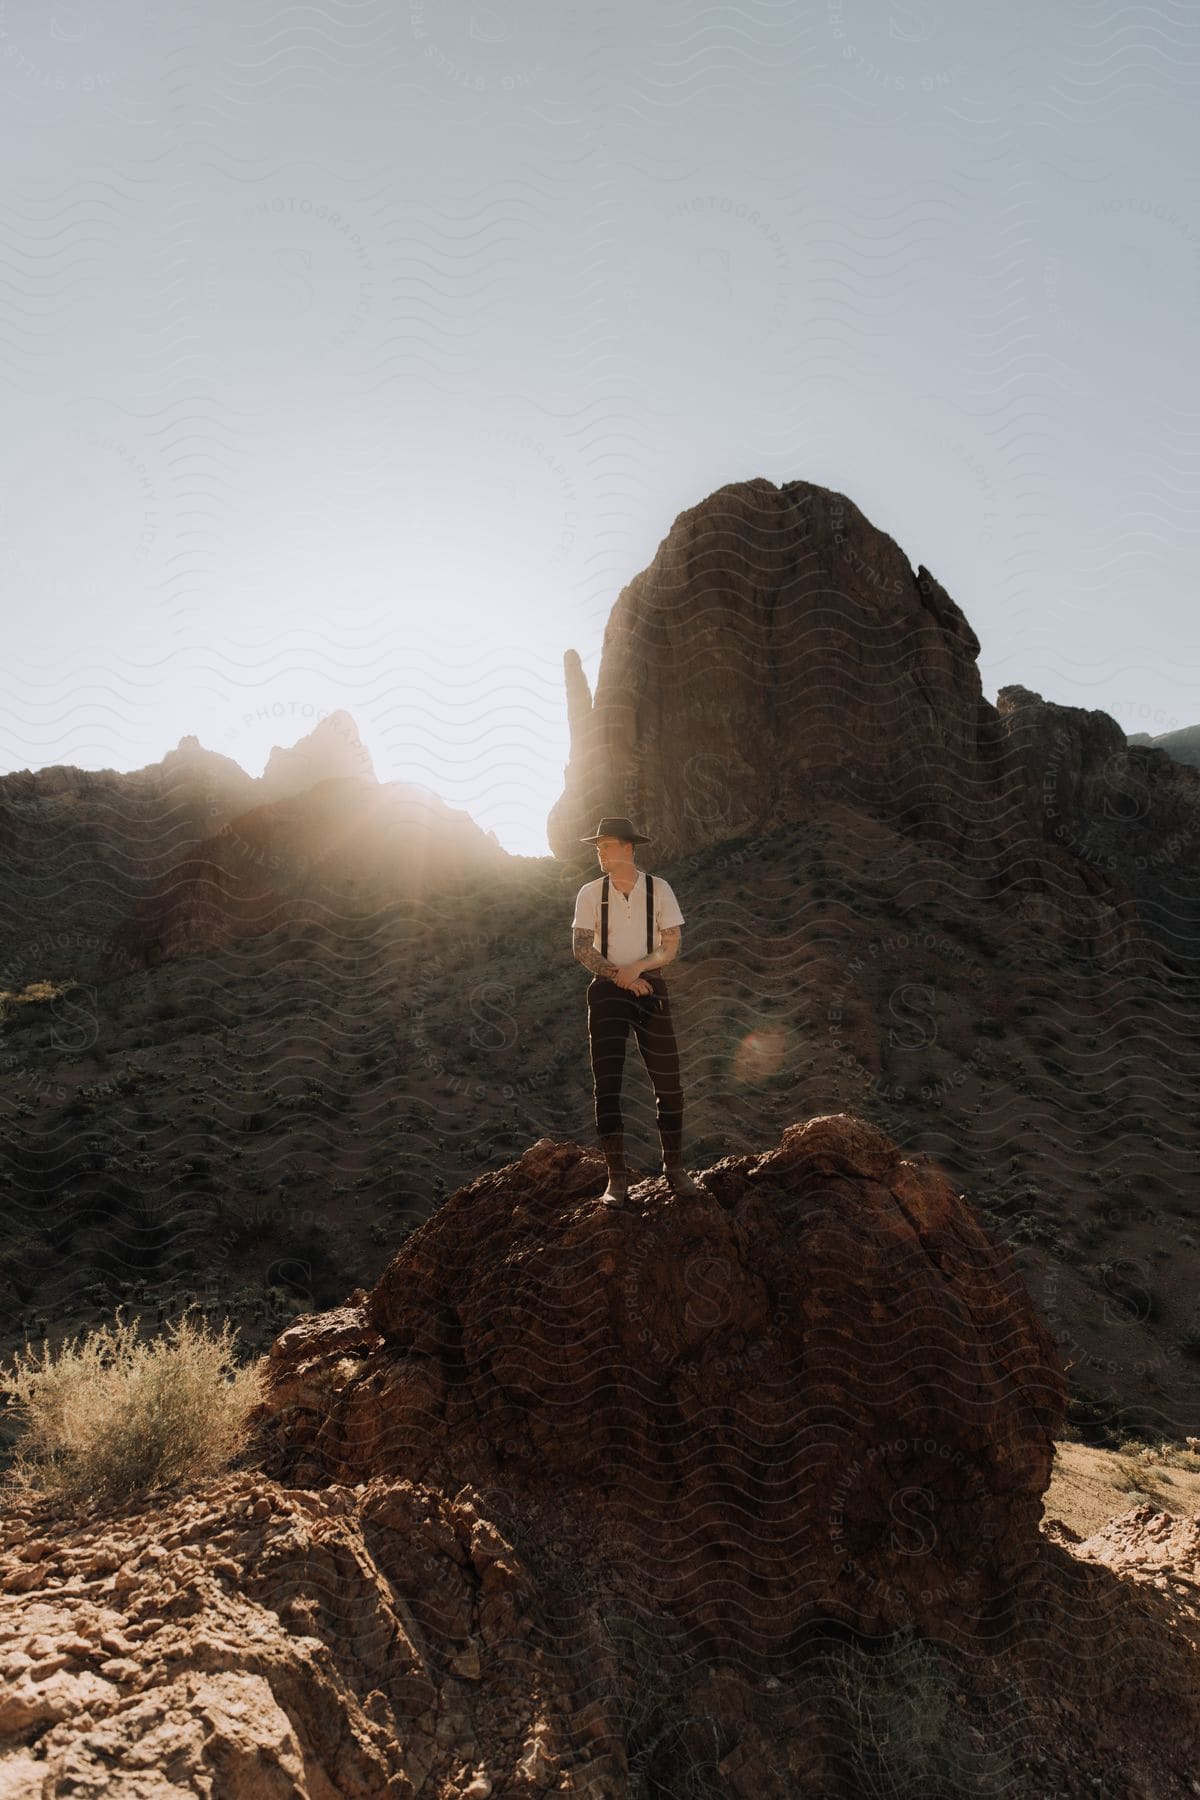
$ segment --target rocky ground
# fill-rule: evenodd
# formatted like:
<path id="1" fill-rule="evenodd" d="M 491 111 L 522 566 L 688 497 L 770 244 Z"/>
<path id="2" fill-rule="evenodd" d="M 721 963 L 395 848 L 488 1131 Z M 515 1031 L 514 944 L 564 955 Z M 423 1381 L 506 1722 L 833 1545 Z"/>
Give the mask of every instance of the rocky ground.
<path id="1" fill-rule="evenodd" d="M 647 1689 L 647 1671 L 661 1679 L 653 1635 L 620 1589 L 601 1593 L 592 1634 L 565 1657 L 557 1627 L 563 1603 L 527 1569 L 469 1489 L 454 1500 L 404 1481 L 303 1490 L 245 1472 L 92 1519 L 65 1519 L 27 1501 L 0 1514 L 0 1795 L 5 1800 L 119 1794 L 130 1799 L 363 1800 L 414 1793 L 466 1800 L 555 1792 L 612 1800 L 653 1791 L 654 1770 L 682 1769 L 694 1785 L 674 1791 L 718 1795 L 854 1794 L 855 1771 L 876 1770 L 871 1745 L 899 1720 L 910 1732 L 897 1791 L 1166 1800 L 1200 1791 L 1176 1738 L 1179 1723 L 1158 1691 L 1173 1662 L 1172 1635 L 1196 1638 L 1197 1524 L 1141 1507 L 1114 1520 L 1106 1533 L 1058 1553 L 1102 1564 L 1119 1585 L 1090 1605 L 1115 1617 L 1143 1652 L 1137 1672 L 1145 1728 L 1116 1737 L 1095 1704 L 1064 1688 L 1027 1703 L 1018 1726 L 1002 1729 L 1012 1698 L 975 1663 L 940 1665 L 942 1686 L 894 1667 L 902 1701 L 889 1707 L 874 1689 L 852 1709 L 834 1645 L 791 1681 L 723 1666 L 691 1669 L 688 1685 Z M 805 1727 L 830 1739 L 824 1761 L 813 1751 L 806 1776 L 832 1785 L 805 1789 L 795 1745 Z M 1128 1592 L 1142 1582 L 1155 1589 L 1157 1652 Z M 930 1773 L 939 1737 L 958 1786 L 937 1788 Z"/>
<path id="2" fill-rule="evenodd" d="M 533 1794 L 856 1797 L 866 1793 L 1171 1800 L 1200 1792 L 1200 1654 L 1196 1642 L 1197 1521 L 1192 1450 L 1111 1459 L 1112 1499 L 1138 1502 L 1082 1537 L 1100 1499 L 1101 1453 L 1067 1445 L 1053 1471 L 1066 1385 L 1008 1252 L 991 1244 L 936 1166 L 845 1115 L 790 1128 L 774 1149 L 714 1166 L 702 1200 L 671 1198 L 660 1182 L 614 1210 L 598 1203 L 595 1162 L 574 1144 L 545 1142 L 458 1193 L 402 1247 L 377 1284 L 330 1312 L 297 1320 L 273 1343 L 257 1436 L 241 1467 L 188 1491 L 70 1514 L 27 1498 L 0 1514 L 0 1795 L 301 1796 L 509 1797 Z M 1120 1483 L 1172 1489 L 1172 1515 Z"/>

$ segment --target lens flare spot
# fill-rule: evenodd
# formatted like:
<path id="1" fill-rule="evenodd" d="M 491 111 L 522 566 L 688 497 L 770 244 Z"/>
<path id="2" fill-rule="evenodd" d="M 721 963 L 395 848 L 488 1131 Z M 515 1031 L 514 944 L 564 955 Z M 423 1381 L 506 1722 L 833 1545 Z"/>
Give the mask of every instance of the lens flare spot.
<path id="1" fill-rule="evenodd" d="M 747 1084 L 760 1083 L 775 1074 L 783 1064 L 788 1044 L 788 1033 L 780 1028 L 768 1028 L 747 1033 L 735 1051 L 733 1074 L 739 1082 Z"/>

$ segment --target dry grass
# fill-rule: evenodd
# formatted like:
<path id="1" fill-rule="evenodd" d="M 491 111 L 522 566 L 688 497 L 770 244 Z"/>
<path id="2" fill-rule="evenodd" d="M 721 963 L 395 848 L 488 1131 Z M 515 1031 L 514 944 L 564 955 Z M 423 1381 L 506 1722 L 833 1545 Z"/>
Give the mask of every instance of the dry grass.
<path id="1" fill-rule="evenodd" d="M 237 1366 L 232 1358 L 235 1338 L 227 1322 L 216 1337 L 184 1314 L 163 1339 L 139 1341 L 137 1320 L 122 1323 L 119 1308 L 114 1323 L 65 1344 L 56 1358 L 44 1342 L 39 1356 L 27 1344 L 11 1370 L 0 1369 L 0 1388 L 24 1428 L 4 1481 L 10 1489 L 76 1501 L 91 1499 L 117 1501 L 176 1482 L 197 1480 L 225 1469 L 247 1442 L 247 1415 L 263 1394 L 261 1365 Z"/>
<path id="2" fill-rule="evenodd" d="M 1073 1442 L 1057 1442 L 1051 1482 L 1044 1499 L 1044 1518 L 1062 1520 L 1084 1540 L 1141 1502 L 1139 1494 L 1177 1517 L 1200 1511 L 1200 1458 L 1189 1444 L 1162 1443 L 1158 1448 L 1127 1442 L 1117 1452 Z"/>
<path id="3" fill-rule="evenodd" d="M 1136 1497 L 1143 1496 L 1154 1501 L 1164 1500 L 1163 1477 L 1147 1459 L 1119 1457 L 1111 1478 L 1114 1486 L 1120 1493 Z"/>

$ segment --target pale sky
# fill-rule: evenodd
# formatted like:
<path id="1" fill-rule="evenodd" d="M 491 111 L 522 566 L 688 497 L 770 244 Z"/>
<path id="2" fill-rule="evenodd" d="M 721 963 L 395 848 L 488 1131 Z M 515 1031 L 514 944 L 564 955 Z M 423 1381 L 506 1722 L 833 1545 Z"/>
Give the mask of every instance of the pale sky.
<path id="1" fill-rule="evenodd" d="M 573 645 L 594 681 L 608 611 L 683 509 L 732 479 L 804 479 L 842 490 L 949 589 L 979 635 L 984 694 L 1015 681 L 1153 735 L 1199 722 L 1200 262 L 1200 14 L 1192 8 L 1031 0 L 985 8 L 957 0 L 760 0 L 666 5 L 647 0 L 356 0 L 346 3 L 0 0 L 0 590 L 5 598 L 0 771 L 62 763 L 129 770 L 156 760 L 188 733 L 259 774 L 272 742 L 292 743 L 321 711 L 350 710 L 382 778 L 423 781 L 518 853 L 541 855 L 568 748 L 561 654 Z"/>

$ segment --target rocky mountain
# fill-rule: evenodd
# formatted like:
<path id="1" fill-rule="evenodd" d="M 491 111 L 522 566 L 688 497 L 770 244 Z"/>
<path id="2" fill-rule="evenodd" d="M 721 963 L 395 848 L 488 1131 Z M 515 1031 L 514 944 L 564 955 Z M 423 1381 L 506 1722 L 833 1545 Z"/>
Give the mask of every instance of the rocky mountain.
<path id="1" fill-rule="evenodd" d="M 976 661 L 980 645 L 963 612 L 923 564 L 914 571 L 893 538 L 873 526 L 847 496 L 809 482 L 756 480 L 727 485 L 678 517 L 649 567 L 623 588 L 607 625 L 594 697 L 574 651 L 565 658 L 571 749 L 563 794 L 549 816 L 548 832 L 555 855 L 578 861 L 581 837 L 603 813 L 627 813 L 654 834 L 653 856 L 666 862 L 734 837 L 761 837 L 788 822 L 825 817 L 831 807 L 879 820 L 954 860 L 959 883 L 1028 924 L 1113 963 L 1147 952 L 1147 930 L 1106 855 L 1089 861 L 1077 853 L 1093 824 L 1133 864 L 1142 838 L 1161 846 L 1182 816 L 1196 819 L 1200 785 L 1157 752 L 1127 751 L 1122 732 L 1107 716 L 1049 707 L 1019 687 L 997 708 L 984 700 Z M 1138 796 L 1140 831 L 1121 833 L 1134 816 L 1101 809 L 1123 781 L 1125 797 Z M 1180 851 L 1191 880 L 1199 867 L 1194 831 Z"/>
<path id="2" fill-rule="evenodd" d="M 1145 745 L 1162 750 L 1178 763 L 1200 768 L 1200 724 L 1153 736 L 1145 733 L 1130 734 L 1127 741 L 1134 745 Z"/>
<path id="3" fill-rule="evenodd" d="M 266 764 L 259 789 L 259 800 L 270 802 L 304 793 L 318 783 L 326 780 L 355 779 L 374 783 L 377 779 L 370 753 L 363 744 L 353 718 L 345 710 L 339 710 L 319 721 L 312 731 L 290 748 L 273 747 Z"/>
<path id="4" fill-rule="evenodd" d="M 403 896 L 431 902 L 508 859 L 492 835 L 421 787 L 400 783 L 378 784 L 361 777 L 330 777 L 305 790 L 255 808 L 229 821 L 165 873 L 116 932 L 94 971 L 97 980 L 107 980 L 131 970 L 277 930 L 308 933 L 327 922 L 380 909 Z"/>
<path id="5" fill-rule="evenodd" d="M 568 694 L 573 734 L 564 795 L 550 815 L 549 836 L 556 855 L 576 856 L 575 836 L 606 810 L 653 817 L 657 853 L 665 859 L 819 812 L 828 800 L 887 818 L 977 857 L 1010 829 L 996 778 L 1004 746 L 983 702 L 975 662 L 979 644 L 961 611 L 924 567 L 914 573 L 902 551 L 843 495 L 804 481 L 776 485 L 762 479 L 726 485 L 677 518 L 649 567 L 622 589 L 606 629 L 596 692 L 589 702 L 574 653 L 568 656 Z"/>
<path id="6" fill-rule="evenodd" d="M 21 991 L 27 981 L 77 974 L 111 948 L 111 933 L 146 891 L 198 844 L 256 803 L 257 783 L 230 759 L 203 749 L 195 737 L 186 737 L 159 762 L 133 772 L 87 771 L 62 766 L 0 775 L 0 989 Z"/>
<path id="7" fill-rule="evenodd" d="M 1142 928 L 1162 950 L 1167 961 L 1182 972 L 1194 973 L 1200 940 L 1200 770 L 1158 746 L 1145 746 L 1126 736 L 1108 714 L 1052 704 L 1030 690 L 1015 685 L 999 689 L 996 710 L 1025 777 L 1028 814 L 1054 845 L 1076 861 L 1084 878 L 1107 875 L 1132 896 Z"/>
<path id="8" fill-rule="evenodd" d="M 369 895 L 423 892 L 428 885 L 459 885 L 466 871 L 495 866 L 504 856 L 494 838 L 428 790 L 410 783 L 380 784 L 351 715 L 337 710 L 289 748 L 273 748 L 262 777 L 251 777 L 229 758 L 203 748 L 196 736 L 187 736 L 159 762 L 128 774 L 57 767 L 0 776 L 0 991 L 21 992 L 29 983 L 71 976 L 106 980 L 152 961 L 196 952 L 293 918 L 298 928 Z M 30 930 L 30 920 L 47 921 L 48 930 Z"/>
<path id="9" fill-rule="evenodd" d="M 1196 1536 L 1151 1509 L 1088 1541 L 1042 1512 L 1066 1383 L 1015 1266 L 940 1172 L 862 1120 L 839 1114 L 790 1125 L 775 1145 L 708 1168 L 703 1199 L 674 1198 L 659 1181 L 606 1208 L 600 1159 L 574 1143 L 544 1140 L 460 1190 L 398 1250 L 373 1288 L 289 1328 L 272 1344 L 257 1443 L 237 1471 L 186 1490 L 64 1518 L 49 1503 L 20 1499 L 0 1516 L 0 1789 L 6 1793 L 306 1795 L 316 1800 L 507 1800 L 544 1792 L 616 1800 L 657 1793 L 759 1800 L 860 1800 L 865 1793 L 1003 1793 L 1019 1800 L 1116 1794 L 1190 1797 L 1200 1736 L 1194 1608 L 1162 1576 L 1164 1542 L 1192 1569 Z"/>

